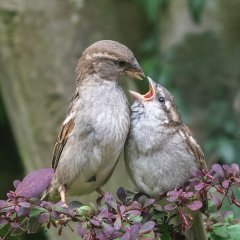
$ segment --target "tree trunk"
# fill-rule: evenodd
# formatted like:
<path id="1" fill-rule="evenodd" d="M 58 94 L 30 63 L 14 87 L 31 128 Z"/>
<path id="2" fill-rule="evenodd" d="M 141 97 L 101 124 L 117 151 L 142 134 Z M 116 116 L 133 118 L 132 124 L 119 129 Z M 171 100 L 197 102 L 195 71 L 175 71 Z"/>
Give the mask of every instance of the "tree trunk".
<path id="1" fill-rule="evenodd" d="M 0 81 L 1 91 L 13 131 L 26 172 L 39 168 L 51 166 L 51 156 L 56 137 L 65 115 L 74 90 L 75 80 L 74 70 L 78 59 L 83 49 L 95 41 L 102 39 L 111 39 L 119 41 L 129 46 L 133 51 L 137 49 L 137 44 L 144 35 L 145 23 L 140 10 L 134 3 L 126 1 L 101 0 L 97 1 L 91 0 L 86 1 L 82 0 L 60 1 L 54 0 L 50 1 L 46 0 L 39 1 L 35 0 L 1 0 L 0 5 Z M 129 182 L 122 160 L 105 188 L 114 193 L 120 181 L 122 185 L 129 186 Z M 128 88 L 130 83 L 125 83 L 124 88 Z M 62 238 L 67 239 L 66 230 Z M 80 198 L 86 201 L 92 198 Z M 51 239 L 57 238 L 52 235 Z"/>

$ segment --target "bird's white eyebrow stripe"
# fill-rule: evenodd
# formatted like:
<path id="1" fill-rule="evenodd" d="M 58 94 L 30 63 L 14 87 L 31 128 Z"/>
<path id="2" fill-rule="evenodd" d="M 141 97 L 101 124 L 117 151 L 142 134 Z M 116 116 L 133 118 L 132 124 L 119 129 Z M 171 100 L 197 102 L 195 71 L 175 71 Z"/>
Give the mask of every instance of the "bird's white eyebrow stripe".
<path id="1" fill-rule="evenodd" d="M 171 105 L 170 101 L 165 101 L 165 105 L 168 111 L 169 109 L 170 111 Z"/>
<path id="2" fill-rule="evenodd" d="M 88 60 L 91 60 L 93 58 L 109 58 L 114 60 L 118 60 L 116 59 L 118 58 L 113 55 L 111 55 L 107 52 L 95 52 L 97 53 L 88 54 L 84 57 Z"/>

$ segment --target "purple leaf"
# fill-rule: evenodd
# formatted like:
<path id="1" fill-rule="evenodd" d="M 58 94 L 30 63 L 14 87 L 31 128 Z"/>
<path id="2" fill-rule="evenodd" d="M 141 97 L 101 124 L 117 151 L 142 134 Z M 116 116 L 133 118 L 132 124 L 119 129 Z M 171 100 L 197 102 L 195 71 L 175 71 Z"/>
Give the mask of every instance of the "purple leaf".
<path id="1" fill-rule="evenodd" d="M 232 170 L 230 166 L 226 165 L 222 165 L 222 167 L 225 173 L 225 175 L 227 175 L 232 172 L 230 171 Z"/>
<path id="2" fill-rule="evenodd" d="M 170 202 L 175 202 L 178 198 L 178 196 L 171 196 L 166 199 Z"/>
<path id="3" fill-rule="evenodd" d="M 138 235 L 139 228 L 137 224 L 135 224 L 131 226 L 130 231 L 130 240 L 132 240 L 137 239 L 137 235 Z"/>
<path id="4" fill-rule="evenodd" d="M 42 224 L 48 221 L 49 221 L 49 214 L 47 213 L 41 213 L 39 216 L 38 221 L 40 221 L 38 222 Z"/>
<path id="5" fill-rule="evenodd" d="M 193 192 L 182 192 L 181 196 L 185 198 L 190 198 L 194 195 Z"/>
<path id="6" fill-rule="evenodd" d="M 201 182 L 196 185 L 194 186 L 196 187 L 194 187 L 196 191 L 199 191 L 203 189 L 204 185 L 204 184 L 205 183 Z"/>
<path id="7" fill-rule="evenodd" d="M 96 226 L 100 226 L 101 225 L 100 221 L 92 219 L 93 220 L 90 220 L 91 223 Z"/>
<path id="8" fill-rule="evenodd" d="M 121 207 L 120 205 L 120 214 L 123 215 L 123 214 L 126 210 L 126 208 L 123 204 Z"/>
<path id="9" fill-rule="evenodd" d="M 18 212 L 20 212 L 21 207 L 17 205 L 15 207 L 15 211 Z"/>
<path id="10" fill-rule="evenodd" d="M 83 222 L 84 223 L 79 222 L 77 226 L 77 231 L 78 235 L 82 237 L 83 235 L 84 237 L 85 232 L 86 234 L 88 230 L 87 227 L 87 223 Z"/>
<path id="11" fill-rule="evenodd" d="M 0 209 L 5 208 L 10 206 L 10 205 L 7 201 L 1 200 L 0 201 Z"/>
<path id="12" fill-rule="evenodd" d="M 49 209 L 53 209 L 54 205 L 52 202 L 45 201 L 41 201 L 43 202 L 39 205 L 42 206 L 44 208 Z"/>
<path id="13" fill-rule="evenodd" d="M 83 236 L 83 240 L 92 240 L 92 236 L 90 232 L 91 231 L 87 231 Z"/>
<path id="14" fill-rule="evenodd" d="M 122 235 L 123 234 L 117 231 L 116 231 L 111 235 L 111 239 L 119 239 Z M 105 239 L 106 239 L 106 238 L 105 237 Z"/>
<path id="15" fill-rule="evenodd" d="M 29 216 L 30 210 L 30 208 L 20 208 L 20 210 L 18 212 L 18 216 Z"/>
<path id="16" fill-rule="evenodd" d="M 16 197 L 16 193 L 11 191 L 7 193 L 7 197 L 11 200 L 15 199 Z"/>
<path id="17" fill-rule="evenodd" d="M 202 202 L 200 200 L 196 200 L 196 201 L 191 202 L 193 203 L 187 204 L 187 207 L 193 211 L 200 209 L 202 206 Z"/>
<path id="18" fill-rule="evenodd" d="M 231 168 L 232 170 L 234 175 L 236 175 L 239 171 L 239 165 L 235 163 L 233 163 L 232 165 L 231 163 Z"/>
<path id="19" fill-rule="evenodd" d="M 117 191 L 117 195 L 119 200 L 123 203 L 125 204 L 126 202 L 126 193 L 124 189 L 125 188 L 120 187 Z"/>
<path id="20" fill-rule="evenodd" d="M 121 238 L 121 240 L 130 240 L 131 239 L 130 236 L 130 232 L 129 231 L 125 232 L 125 233 Z M 133 239 L 134 239 L 134 238 L 133 237 Z M 135 239 L 136 239 L 136 238 L 135 237 Z"/>
<path id="21" fill-rule="evenodd" d="M 15 188 L 16 189 L 21 182 L 20 180 L 14 180 L 13 184 Z"/>
<path id="22" fill-rule="evenodd" d="M 131 203 L 130 207 L 133 209 L 141 209 L 141 205 L 136 201 L 135 201 Z"/>
<path id="23" fill-rule="evenodd" d="M 110 236 L 114 231 L 114 228 L 110 225 L 103 222 L 102 223 L 103 227 L 103 231 L 105 234 Z"/>
<path id="24" fill-rule="evenodd" d="M 143 234 L 149 232 L 154 228 L 155 224 L 153 221 L 149 221 L 147 222 L 141 226 L 141 227 L 139 231 L 140 234 Z"/>
<path id="25" fill-rule="evenodd" d="M 60 218 L 59 217 L 59 213 L 55 211 L 51 211 L 51 212 L 50 216 L 51 214 L 51 218 L 56 219 Z"/>
<path id="26" fill-rule="evenodd" d="M 174 204 L 169 204 L 164 207 L 167 211 L 171 211 L 175 209 L 176 207 L 176 205 Z"/>
<path id="27" fill-rule="evenodd" d="M 111 207 L 117 211 L 117 205 L 116 201 L 113 196 L 109 193 L 108 192 L 104 194 L 106 195 L 104 195 L 106 203 L 111 206 Z"/>
<path id="28" fill-rule="evenodd" d="M 213 164 L 212 167 L 213 170 L 222 177 L 224 177 L 224 174 L 222 166 L 219 164 Z"/>
<path id="29" fill-rule="evenodd" d="M 66 203 L 65 203 L 61 201 L 58 202 L 54 205 L 57 207 L 63 208 L 66 207 Z M 80 205 L 80 207 L 81 207 L 81 206 Z"/>
<path id="30" fill-rule="evenodd" d="M 98 219 L 107 218 L 108 218 L 109 214 L 109 213 L 107 209 L 103 209 L 97 217 Z"/>
<path id="31" fill-rule="evenodd" d="M 141 211 L 137 210 L 129 210 L 131 211 L 127 211 L 126 214 L 140 215 L 141 215 Z"/>
<path id="32" fill-rule="evenodd" d="M 229 186 L 229 181 L 228 180 L 224 180 L 222 183 L 222 185 L 226 190 Z"/>
<path id="33" fill-rule="evenodd" d="M 143 207 L 145 208 L 151 205 L 155 202 L 155 199 L 148 198 L 150 199 L 147 199 L 144 203 Z"/>
<path id="34" fill-rule="evenodd" d="M 17 186 L 16 191 L 15 191 L 18 196 L 21 196 L 29 198 L 38 197 L 46 190 L 50 183 L 51 182 L 54 171 L 52 168 L 47 168 L 45 169 L 40 169 L 36 171 L 30 173 L 25 177 L 24 178 L 21 183 Z"/>
<path id="35" fill-rule="evenodd" d="M 117 230 L 117 231 L 121 229 L 122 222 L 121 221 L 121 216 L 118 215 L 114 223 L 114 229 Z"/>
<path id="36" fill-rule="evenodd" d="M 99 231 L 97 231 L 96 234 L 96 239 L 101 240 L 106 240 L 106 236 L 103 232 Z"/>
<path id="37" fill-rule="evenodd" d="M 191 172 L 192 176 L 199 178 L 203 176 L 203 173 L 199 170 L 192 170 Z"/>
<path id="38" fill-rule="evenodd" d="M 75 214 L 73 210 L 66 207 L 60 207 L 56 206 L 54 209 L 54 211 L 58 212 L 59 213 L 65 214 L 73 217 Z M 88 207 L 87 205 L 86 207 Z"/>
<path id="39" fill-rule="evenodd" d="M 24 208 L 29 208 L 30 207 L 30 203 L 25 201 L 24 202 L 20 202 L 19 205 Z"/>
<path id="40" fill-rule="evenodd" d="M 154 203 L 153 205 L 156 210 L 158 211 L 162 211 L 163 209 L 161 205 L 157 203 Z"/>
<path id="41" fill-rule="evenodd" d="M 213 203 L 217 208 L 221 205 L 222 201 L 215 195 L 211 195 L 211 199 Z"/>
<path id="42" fill-rule="evenodd" d="M 0 228 L 4 225 L 8 224 L 8 221 L 6 219 L 2 218 L 0 218 Z M 2 226 L 1 227 L 1 225 L 2 225 Z"/>
<path id="43" fill-rule="evenodd" d="M 16 229 L 20 227 L 20 223 L 16 222 L 12 222 L 11 225 L 14 229 Z"/>

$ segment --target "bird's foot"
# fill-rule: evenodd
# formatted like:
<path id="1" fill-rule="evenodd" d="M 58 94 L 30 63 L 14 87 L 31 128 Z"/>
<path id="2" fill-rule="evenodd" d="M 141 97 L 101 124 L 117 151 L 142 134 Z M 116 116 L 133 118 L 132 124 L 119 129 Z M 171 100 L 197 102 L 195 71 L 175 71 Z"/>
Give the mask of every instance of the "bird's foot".
<path id="1" fill-rule="evenodd" d="M 99 194 L 99 195 L 96 201 L 97 205 L 97 206 L 101 206 L 101 202 L 105 195 L 105 191 L 103 191 L 100 187 L 96 189 L 96 192 L 100 193 Z"/>
<path id="2" fill-rule="evenodd" d="M 66 203 L 66 186 L 62 185 L 61 184 L 58 190 L 60 194 L 61 200 L 62 203 L 63 201 L 63 206 L 66 207 L 68 207 Z"/>

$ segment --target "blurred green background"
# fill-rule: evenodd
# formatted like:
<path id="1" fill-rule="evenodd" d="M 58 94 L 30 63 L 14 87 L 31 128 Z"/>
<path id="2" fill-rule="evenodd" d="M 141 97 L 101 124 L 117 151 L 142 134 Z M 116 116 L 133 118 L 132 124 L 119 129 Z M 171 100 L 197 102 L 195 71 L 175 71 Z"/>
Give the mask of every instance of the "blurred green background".
<path id="1" fill-rule="evenodd" d="M 117 40 L 127 45 L 135 54 L 147 75 L 167 87 L 175 96 L 184 120 L 193 130 L 204 151 L 209 165 L 215 162 L 225 163 L 240 162 L 240 0 L 98 0 L 41 0 L 0 0 L 0 125 L 1 133 L 0 158 L 1 162 L 0 181 L 1 198 L 5 198 L 8 190 L 12 189 L 12 180 L 23 177 L 26 172 L 43 167 L 49 167 L 51 163 L 51 154 L 56 136 L 64 117 L 74 89 L 74 69 L 83 49 L 95 41 L 103 39 Z M 132 188 L 121 159 L 112 177 L 104 188 L 113 193 L 119 185 Z M 128 89 L 138 89 L 143 93 L 147 91 L 147 84 L 128 80 L 121 83 L 126 93 Z M 80 199 L 86 202 L 94 200 L 95 194 Z M 55 238 L 54 231 L 49 234 L 51 240 Z M 33 235 L 32 239 L 43 239 L 43 237 Z M 61 239 L 66 239 L 69 233 L 65 233 Z"/>

